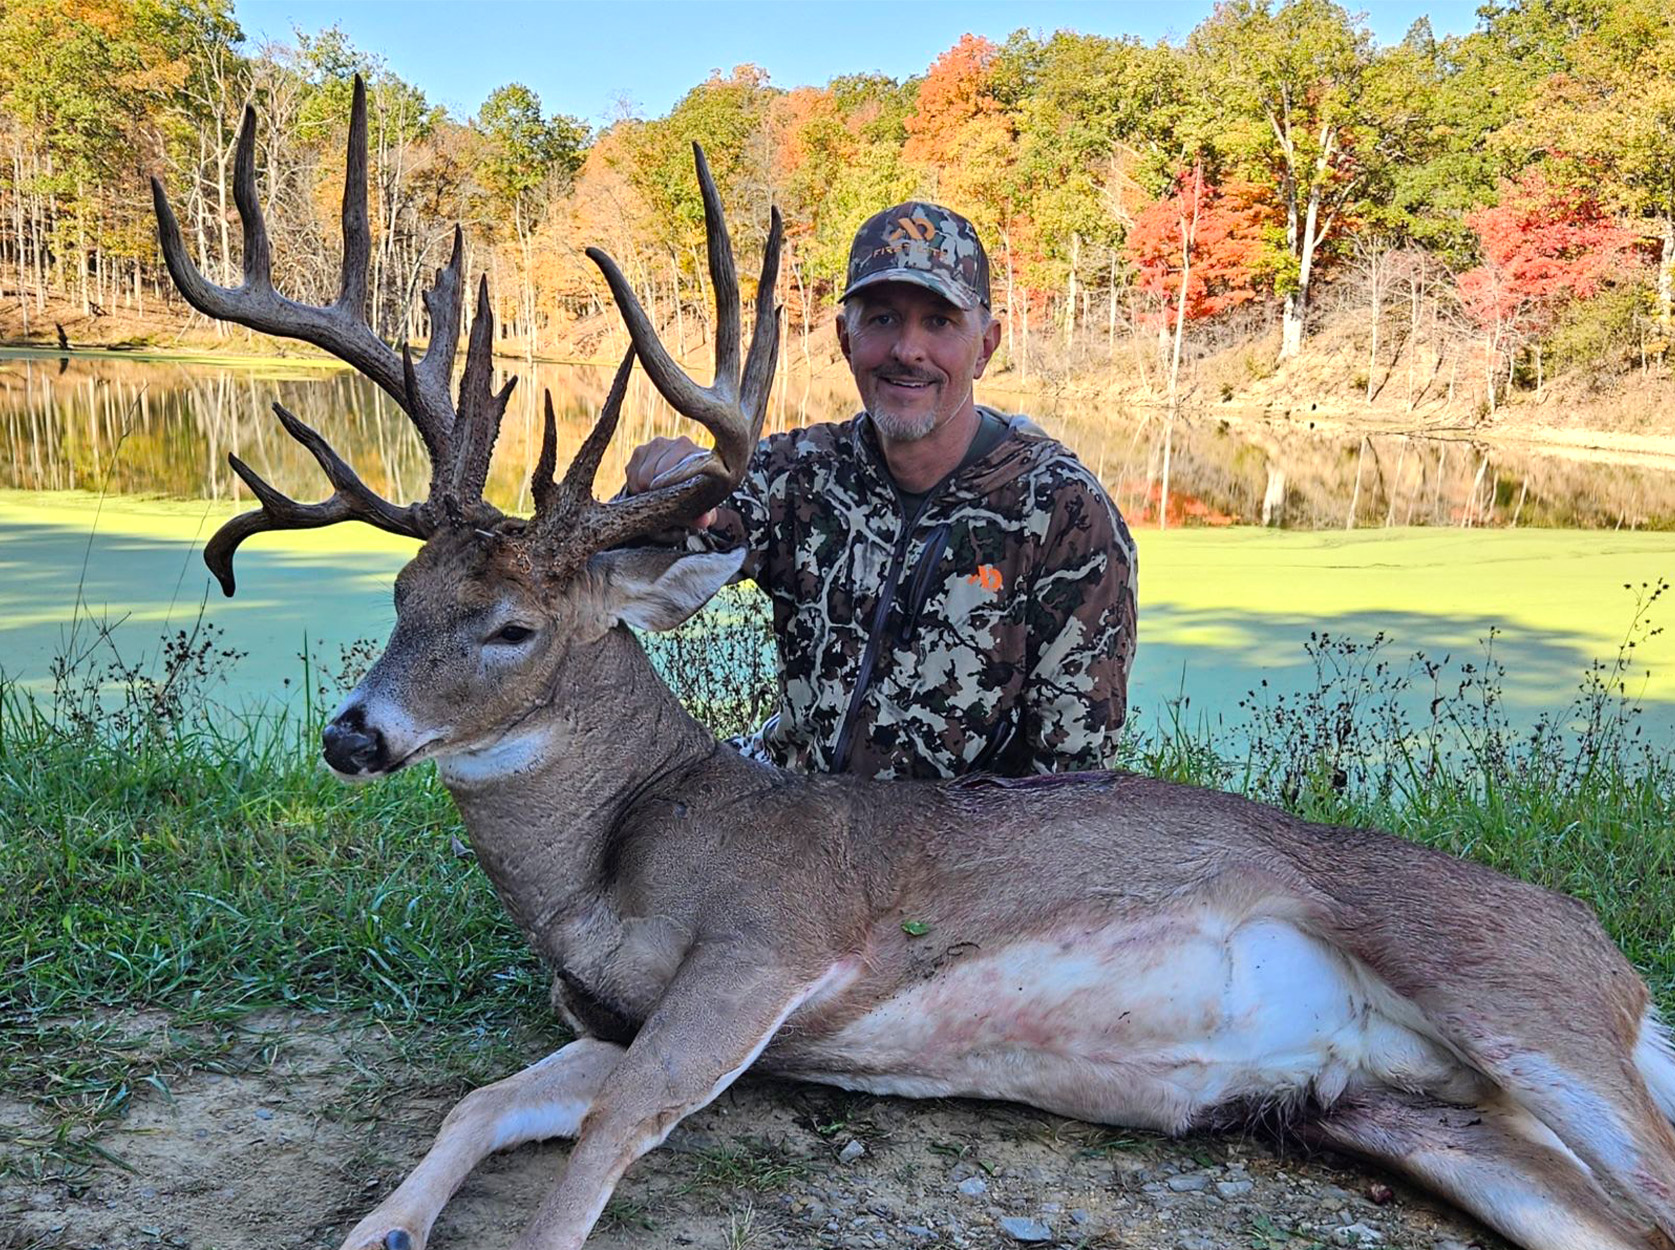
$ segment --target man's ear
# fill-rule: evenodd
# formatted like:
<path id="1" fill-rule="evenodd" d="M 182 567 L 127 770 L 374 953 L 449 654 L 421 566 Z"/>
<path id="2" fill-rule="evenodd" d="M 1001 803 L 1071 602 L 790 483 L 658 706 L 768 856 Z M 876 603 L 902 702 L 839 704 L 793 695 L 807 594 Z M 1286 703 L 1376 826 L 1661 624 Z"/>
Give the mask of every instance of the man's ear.
<path id="1" fill-rule="evenodd" d="M 835 321 L 835 328 L 842 356 L 847 361 L 851 359 L 851 348 L 846 310 L 840 303 Z"/>
<path id="2" fill-rule="evenodd" d="M 987 365 L 998 347 L 1001 339 L 1002 329 L 999 319 L 991 316 L 983 335 L 982 342 L 974 371 L 974 379 L 982 377 Z"/>
<path id="3" fill-rule="evenodd" d="M 600 596 L 599 602 L 608 627 L 620 621 L 643 630 L 659 631 L 673 629 L 688 619 L 736 575 L 748 552 L 742 548 L 724 553 L 692 553 L 659 548 L 632 548 L 607 550 L 590 557 L 588 568 Z"/>

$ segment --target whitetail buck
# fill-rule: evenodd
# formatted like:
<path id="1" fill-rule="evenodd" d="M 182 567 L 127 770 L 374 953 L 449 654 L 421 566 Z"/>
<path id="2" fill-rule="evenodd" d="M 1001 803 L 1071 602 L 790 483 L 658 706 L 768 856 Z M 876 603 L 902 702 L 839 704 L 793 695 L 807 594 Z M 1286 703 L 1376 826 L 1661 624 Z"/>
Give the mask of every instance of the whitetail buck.
<path id="1" fill-rule="evenodd" d="M 364 98 L 357 87 L 351 129 L 342 291 L 331 307 L 302 307 L 275 294 L 253 179 L 254 116 L 244 119 L 235 185 L 245 233 L 244 285 L 222 290 L 193 269 L 160 186 L 154 195 L 168 266 L 189 301 L 209 315 L 319 344 L 379 383 L 415 422 L 434 463 L 428 500 L 401 508 L 374 495 L 316 433 L 276 406 L 285 428 L 314 454 L 336 490 L 323 504 L 297 505 L 232 459 L 262 505 L 220 529 L 205 558 L 230 595 L 234 548 L 254 532 L 359 519 L 424 541 L 396 581 L 397 622 L 385 652 L 324 730 L 325 758 L 345 778 L 370 779 L 433 759 L 506 908 L 556 975 L 552 996 L 581 1039 L 458 1104 L 414 1173 L 346 1238 L 346 1250 L 420 1248 L 454 1189 L 487 1153 L 544 1137 L 575 1137 L 568 1164 L 519 1244 L 549 1250 L 581 1246 L 627 1167 L 749 1068 L 880 1094 L 1009 1098 L 1067 1116 L 1175 1133 L 1283 1109 L 1292 1132 L 1409 1175 L 1530 1250 L 1625 1250 L 1675 1246 L 1675 1064 L 1642 982 L 1582 904 L 1382 833 L 1318 826 L 1232 795 L 1117 773 L 909 784 L 797 775 L 744 760 L 693 721 L 656 676 L 632 630 L 678 626 L 736 573 L 740 554 L 687 554 L 626 544 L 720 503 L 740 479 L 761 427 L 774 367 L 778 216 L 767 241 L 751 346 L 741 374 L 739 293 L 718 195 L 699 156 L 718 320 L 715 384 L 701 389 L 674 364 L 616 266 L 595 250 L 633 338 L 595 429 L 560 482 L 550 399 L 528 521 L 500 515 L 481 495 L 508 390 L 491 393 L 492 318 L 482 289 L 455 410 L 448 393 L 461 304 L 460 244 L 426 296 L 431 344 L 419 364 L 379 342 L 362 319 L 367 253 Z M 712 432 L 716 451 L 688 481 L 603 505 L 590 492 L 636 354 L 668 402 Z"/>

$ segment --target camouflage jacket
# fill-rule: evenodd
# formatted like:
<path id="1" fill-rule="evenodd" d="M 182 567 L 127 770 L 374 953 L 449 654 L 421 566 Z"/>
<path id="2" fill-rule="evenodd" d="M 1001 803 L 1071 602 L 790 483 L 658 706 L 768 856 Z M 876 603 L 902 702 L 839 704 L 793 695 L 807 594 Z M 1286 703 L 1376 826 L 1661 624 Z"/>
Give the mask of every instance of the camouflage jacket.
<path id="1" fill-rule="evenodd" d="M 1135 548 L 1121 516 L 1094 476 L 1062 445 L 1021 416 L 1010 418 L 1006 436 L 986 454 L 934 488 L 907 518 L 870 423 L 866 416 L 771 436 L 760 444 L 744 481 L 706 536 L 704 545 L 750 549 L 741 575 L 755 580 L 771 599 L 780 663 L 780 707 L 746 748 L 798 771 L 938 779 L 980 770 L 1015 775 L 1109 767 L 1123 717 L 1136 631 Z"/>

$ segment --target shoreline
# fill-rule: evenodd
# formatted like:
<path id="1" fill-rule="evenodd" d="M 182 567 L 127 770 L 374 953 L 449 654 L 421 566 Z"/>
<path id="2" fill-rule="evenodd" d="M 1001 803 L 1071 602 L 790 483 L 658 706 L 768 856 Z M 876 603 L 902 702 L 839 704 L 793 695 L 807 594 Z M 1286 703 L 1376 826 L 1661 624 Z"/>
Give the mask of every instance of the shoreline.
<path id="1" fill-rule="evenodd" d="M 1661 404 L 1661 396 L 1647 395 L 1633 428 L 1623 428 L 1622 409 L 1634 406 L 1628 393 L 1616 392 L 1588 404 L 1570 403 L 1553 392 L 1544 401 L 1520 400 L 1480 416 L 1362 404 L 1329 395 L 1305 405 L 1284 395 L 1243 395 L 1215 402 L 1189 391 L 1176 413 L 1187 424 L 1219 423 L 1243 431 L 1265 430 L 1309 436 L 1358 435 L 1484 444 L 1544 452 L 1576 461 L 1632 465 L 1675 471 L 1675 404 Z M 113 343 L 61 347 L 36 341 L 0 340 L 0 360 L 74 360 L 261 370 L 280 367 L 313 373 L 352 370 L 350 365 L 326 353 L 309 350 L 259 353 L 202 346 L 160 347 Z M 1062 408 L 1111 405 L 1162 420 L 1169 414 L 1166 400 L 1137 391 L 1127 377 L 1096 369 L 1057 384 L 1022 379 L 1008 366 L 977 384 L 978 399 L 1004 410 L 1050 417 Z M 781 361 L 787 387 L 833 378 L 842 373 L 842 362 L 816 357 L 806 369 L 794 355 Z M 539 367 L 613 370 L 619 361 L 537 354 L 532 362 Z M 524 354 L 497 353 L 493 359 L 510 370 L 531 362 Z M 1569 419 L 1551 420 L 1548 411 L 1555 404 Z M 705 361 L 682 361 L 690 367 L 701 367 Z"/>

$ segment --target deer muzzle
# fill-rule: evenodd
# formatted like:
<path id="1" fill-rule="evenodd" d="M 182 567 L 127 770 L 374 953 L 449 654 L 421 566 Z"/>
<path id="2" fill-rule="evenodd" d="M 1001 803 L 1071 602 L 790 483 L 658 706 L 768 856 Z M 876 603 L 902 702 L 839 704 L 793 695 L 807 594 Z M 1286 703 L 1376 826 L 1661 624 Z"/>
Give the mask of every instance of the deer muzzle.
<path id="1" fill-rule="evenodd" d="M 389 764 L 389 755 L 384 737 L 377 729 L 367 726 L 362 708 L 354 705 L 325 726 L 322 735 L 323 753 L 328 764 L 338 773 L 351 776 L 385 771 Z"/>

